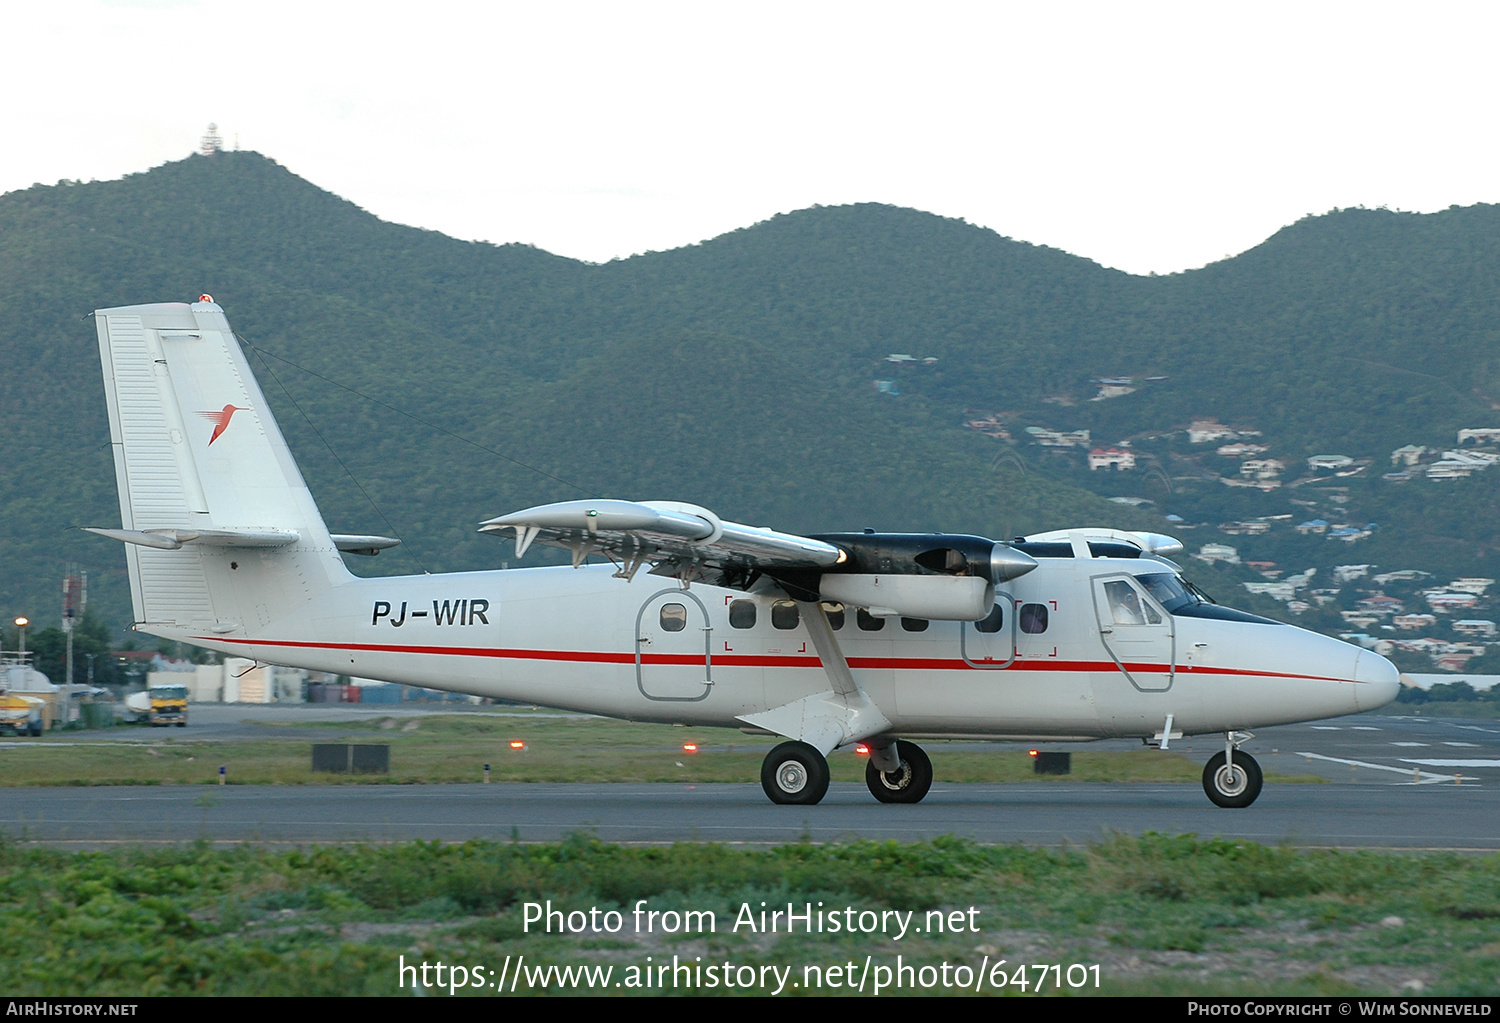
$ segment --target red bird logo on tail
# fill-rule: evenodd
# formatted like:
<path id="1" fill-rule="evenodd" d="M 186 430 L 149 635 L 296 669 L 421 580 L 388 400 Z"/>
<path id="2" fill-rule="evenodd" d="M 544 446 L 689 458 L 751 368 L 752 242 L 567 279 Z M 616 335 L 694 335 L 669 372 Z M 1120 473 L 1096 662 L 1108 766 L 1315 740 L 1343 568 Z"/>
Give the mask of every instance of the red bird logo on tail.
<path id="1" fill-rule="evenodd" d="M 209 440 L 209 445 L 213 444 L 226 430 L 235 411 L 248 411 L 248 408 L 238 407 L 231 404 L 226 404 L 221 411 L 199 411 L 198 415 L 216 425 Z"/>

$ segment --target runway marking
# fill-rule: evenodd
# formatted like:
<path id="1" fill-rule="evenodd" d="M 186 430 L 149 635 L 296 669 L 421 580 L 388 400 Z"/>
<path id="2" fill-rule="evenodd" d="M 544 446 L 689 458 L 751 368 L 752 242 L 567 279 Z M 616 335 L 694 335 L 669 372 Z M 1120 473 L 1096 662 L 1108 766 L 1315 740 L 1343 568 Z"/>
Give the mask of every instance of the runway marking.
<path id="1" fill-rule="evenodd" d="M 1310 727 L 1314 730 L 1325 730 L 1329 731 L 1342 730 L 1342 726 L 1317 726 L 1315 725 Z"/>
<path id="2" fill-rule="evenodd" d="M 1403 762 L 1439 767 L 1465 767 L 1469 768 L 1500 767 L 1500 759 L 1408 759 Z"/>
<path id="3" fill-rule="evenodd" d="M 1352 730 L 1371 731 L 1381 731 L 1381 728 L 1370 726 L 1351 726 Z"/>
<path id="4" fill-rule="evenodd" d="M 1311 759 L 1344 764 L 1376 770 L 1380 770 L 1407 775 L 1406 769 L 1389 765 L 1376 764 L 1360 761 L 1331 757 L 1309 752 L 1297 752 L 1296 755 Z M 1416 770 L 1411 772 L 1423 779 L 1408 784 L 1433 784 L 1441 782 L 1452 782 L 1456 780 L 1456 775 L 1442 775 Z"/>
<path id="5" fill-rule="evenodd" d="M 1444 741 L 1443 745 L 1454 747 L 1477 748 L 1477 744 L 1461 742 Z"/>
<path id="6" fill-rule="evenodd" d="M 1391 745 L 1401 747 L 1425 747 L 1429 744 L 1420 742 L 1412 742 L 1394 741 L 1389 744 Z"/>
<path id="7" fill-rule="evenodd" d="M 1481 732 L 1487 734 L 1500 734 L 1500 732 L 1494 729 L 1468 725 L 1454 725 L 1453 727 L 1461 729 Z"/>

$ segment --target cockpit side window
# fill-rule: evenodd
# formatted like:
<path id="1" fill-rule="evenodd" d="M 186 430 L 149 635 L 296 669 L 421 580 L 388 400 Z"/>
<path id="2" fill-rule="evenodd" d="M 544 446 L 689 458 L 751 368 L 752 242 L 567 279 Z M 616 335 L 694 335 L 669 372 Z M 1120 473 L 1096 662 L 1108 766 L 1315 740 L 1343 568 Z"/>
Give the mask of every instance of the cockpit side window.
<path id="1" fill-rule="evenodd" d="M 1103 583 L 1114 625 L 1130 625 L 1161 624 L 1162 615 L 1147 601 L 1143 600 L 1132 584 L 1125 580 L 1114 580 Z"/>

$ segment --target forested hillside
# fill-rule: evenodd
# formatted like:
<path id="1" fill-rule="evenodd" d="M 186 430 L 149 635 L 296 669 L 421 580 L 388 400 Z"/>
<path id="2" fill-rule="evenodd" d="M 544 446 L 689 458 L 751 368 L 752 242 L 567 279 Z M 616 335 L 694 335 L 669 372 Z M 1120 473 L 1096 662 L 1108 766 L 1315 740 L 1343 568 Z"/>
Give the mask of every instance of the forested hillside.
<path id="1" fill-rule="evenodd" d="M 1203 543 L 1218 520 L 1325 506 L 1329 499 L 1382 525 L 1364 545 L 1392 568 L 1405 553 L 1493 574 L 1497 478 L 1384 485 L 1389 451 L 1403 444 L 1452 445 L 1457 428 L 1497 425 L 1500 210 L 1478 206 L 1425 217 L 1355 209 L 1299 222 L 1242 256 L 1187 274 L 1141 278 L 919 211 L 872 205 L 802 210 L 687 248 L 592 266 L 519 245 L 488 246 L 385 223 L 250 152 L 191 158 L 115 182 L 42 186 L 0 197 L 0 400 L 8 441 L 0 473 L 0 611 L 51 620 L 65 562 L 89 570 L 93 603 L 117 624 L 129 619 L 120 550 L 72 527 L 119 522 L 91 309 L 213 294 L 251 347 L 252 363 L 333 529 L 400 534 L 407 547 L 355 566 L 359 571 L 445 571 L 515 563 L 511 546 L 473 532 L 479 519 L 545 501 L 589 495 L 698 501 L 735 520 L 805 531 L 857 528 L 959 530 L 998 536 L 1082 523 L 1150 527 Z M 1277 458 L 1336 451 L 1377 463 L 1340 491 L 1231 491 L 1198 472 L 1204 459 L 1168 436 L 1200 417 L 1259 431 Z M 1035 447 L 1023 428 L 1090 429 L 1094 445 L 1130 441 L 1143 460 L 1138 472 L 1088 473 L 1077 451 Z M 1135 379 L 1133 392 L 1094 402 L 1098 377 Z M 963 423 L 990 415 L 1013 439 L 987 437 Z M 1107 502 L 1087 491 L 1151 499 L 1139 509 Z"/>

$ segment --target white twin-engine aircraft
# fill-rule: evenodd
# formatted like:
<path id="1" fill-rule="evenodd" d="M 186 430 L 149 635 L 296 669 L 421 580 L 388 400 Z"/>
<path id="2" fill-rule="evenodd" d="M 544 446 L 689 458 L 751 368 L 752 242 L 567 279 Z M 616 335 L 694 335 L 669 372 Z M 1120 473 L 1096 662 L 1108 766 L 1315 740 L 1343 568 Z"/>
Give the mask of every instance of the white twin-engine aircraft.
<path id="1" fill-rule="evenodd" d="M 727 522 L 704 508 L 680 503 L 589 500 L 546 505 L 487 520 L 479 529 L 513 539 L 520 555 L 535 543 L 569 549 L 574 566 L 373 579 L 353 577 L 340 553 L 374 554 L 396 539 L 329 533 L 220 307 L 206 294 L 195 303 L 133 306 L 96 312 L 123 526 L 91 531 L 125 542 L 137 630 L 261 661 L 645 721 L 733 727 L 785 737 L 765 759 L 760 780 L 774 803 L 816 804 L 827 792 L 829 752 L 858 743 L 868 745 L 867 787 L 882 802 L 917 803 L 933 782 L 931 762 L 913 738 L 1069 741 L 1132 736 L 1163 749 L 1182 736 L 1223 733 L 1225 744 L 1203 771 L 1204 789 L 1220 807 L 1247 807 L 1261 790 L 1261 770 L 1239 747 L 1256 727 L 1355 713 L 1388 704 L 1400 688 L 1394 665 L 1370 651 L 1214 604 L 1187 584 L 1167 556 L 1182 549 L 1171 537 L 1100 529 L 1067 530 L 1003 542 L 968 535 L 853 533 L 799 536 Z"/>

